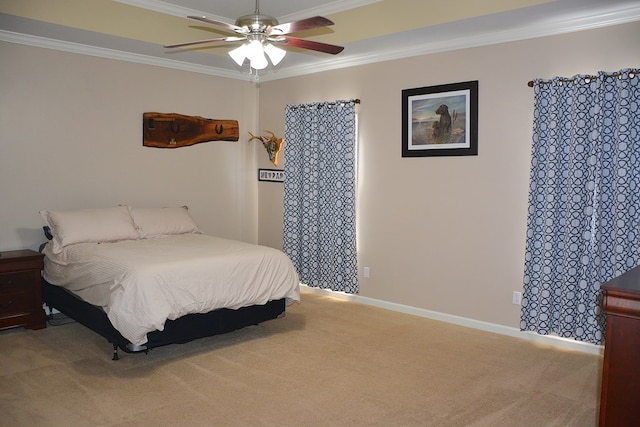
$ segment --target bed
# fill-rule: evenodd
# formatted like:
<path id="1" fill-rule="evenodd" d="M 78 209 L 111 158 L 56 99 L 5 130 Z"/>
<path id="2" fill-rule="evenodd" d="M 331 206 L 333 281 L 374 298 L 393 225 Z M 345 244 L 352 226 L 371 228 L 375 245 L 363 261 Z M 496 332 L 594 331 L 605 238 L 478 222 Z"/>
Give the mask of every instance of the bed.
<path id="1" fill-rule="evenodd" d="M 286 305 L 300 300 L 298 276 L 289 258 L 280 250 L 202 234 L 185 207 L 165 208 L 137 208 L 119 206 L 112 208 L 76 211 L 41 211 L 49 241 L 41 247 L 45 260 L 42 287 L 44 304 L 61 312 L 103 336 L 113 345 L 113 358 L 118 360 L 118 348 L 128 352 L 147 352 L 152 348 L 232 331 L 249 325 L 284 316 Z"/>

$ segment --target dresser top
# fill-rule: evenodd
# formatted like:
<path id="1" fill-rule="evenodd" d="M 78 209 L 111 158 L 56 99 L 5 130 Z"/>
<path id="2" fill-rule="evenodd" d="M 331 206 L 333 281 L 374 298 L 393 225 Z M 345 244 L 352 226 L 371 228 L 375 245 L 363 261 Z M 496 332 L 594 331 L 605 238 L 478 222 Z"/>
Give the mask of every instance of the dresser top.
<path id="1" fill-rule="evenodd" d="M 640 295 L 640 265 L 630 270 L 602 285 L 601 289 L 608 291 L 616 291 L 624 293 Z"/>

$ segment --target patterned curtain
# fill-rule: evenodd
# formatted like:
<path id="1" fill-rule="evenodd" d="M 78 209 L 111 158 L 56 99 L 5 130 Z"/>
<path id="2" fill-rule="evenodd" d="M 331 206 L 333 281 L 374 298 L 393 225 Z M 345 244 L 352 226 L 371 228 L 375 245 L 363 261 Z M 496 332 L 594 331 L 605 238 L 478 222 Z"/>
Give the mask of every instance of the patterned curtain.
<path id="1" fill-rule="evenodd" d="M 640 83 L 639 70 L 626 70 L 610 74 L 601 72 L 596 76 L 577 75 L 572 78 L 555 78 L 549 81 L 535 80 L 534 85 L 535 97 L 533 142 L 521 322 L 521 329 L 544 334 L 551 334 L 597 344 L 603 341 L 604 319 L 600 309 L 600 285 L 638 265 L 640 260 Z"/>
<path id="2" fill-rule="evenodd" d="M 284 187 L 284 251 L 292 260 L 303 283 L 310 286 L 352 293 L 358 293 L 358 276 L 356 242 L 356 118 L 354 101 L 337 101 L 333 102 L 286 106 L 285 141 L 285 167 L 286 177 Z"/>

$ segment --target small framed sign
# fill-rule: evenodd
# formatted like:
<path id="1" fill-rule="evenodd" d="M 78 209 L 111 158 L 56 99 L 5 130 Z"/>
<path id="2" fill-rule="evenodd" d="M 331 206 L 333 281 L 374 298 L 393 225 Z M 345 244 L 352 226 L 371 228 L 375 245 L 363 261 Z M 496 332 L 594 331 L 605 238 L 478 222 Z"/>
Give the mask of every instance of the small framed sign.
<path id="1" fill-rule="evenodd" d="M 285 174 L 284 170 L 270 169 L 259 169 L 258 174 L 258 181 L 279 182 L 284 182 Z"/>

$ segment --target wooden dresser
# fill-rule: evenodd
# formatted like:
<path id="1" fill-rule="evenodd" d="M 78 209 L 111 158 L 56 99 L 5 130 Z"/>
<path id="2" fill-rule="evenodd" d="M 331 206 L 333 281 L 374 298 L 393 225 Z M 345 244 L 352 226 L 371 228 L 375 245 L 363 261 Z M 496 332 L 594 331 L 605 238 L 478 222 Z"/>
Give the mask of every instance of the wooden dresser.
<path id="1" fill-rule="evenodd" d="M 31 329 L 40 329 L 46 327 L 44 310 L 42 306 L 41 287 L 41 271 L 43 267 L 43 255 L 35 251 L 29 250 L 19 250 L 15 251 L 0 251 L 0 330 L 21 326 Z"/>
<path id="2" fill-rule="evenodd" d="M 607 321 L 601 394 L 599 426 L 640 426 L 640 266 L 625 273 L 601 286 L 603 297 L 602 305 Z"/>

